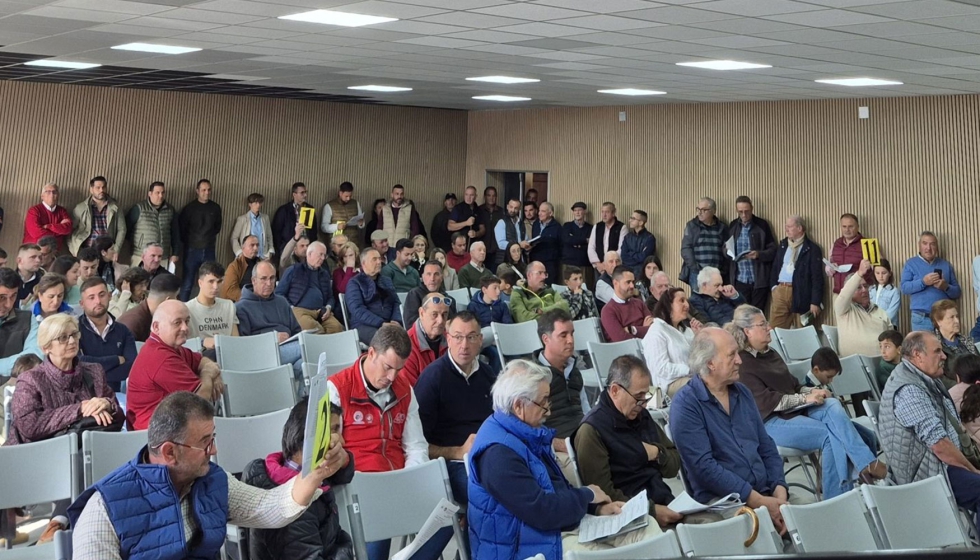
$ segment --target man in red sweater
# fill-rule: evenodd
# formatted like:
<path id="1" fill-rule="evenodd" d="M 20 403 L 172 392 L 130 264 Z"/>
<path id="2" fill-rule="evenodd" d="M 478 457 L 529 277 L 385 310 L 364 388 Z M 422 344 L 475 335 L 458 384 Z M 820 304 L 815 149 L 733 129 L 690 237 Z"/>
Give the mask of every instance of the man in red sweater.
<path id="1" fill-rule="evenodd" d="M 59 187 L 53 183 L 47 183 L 42 188 L 41 198 L 42 202 L 28 209 L 24 225 L 24 234 L 22 244 L 35 244 L 43 237 L 50 235 L 57 239 L 59 252 L 64 249 L 66 240 L 72 232 L 73 226 L 71 218 L 67 209 L 58 205 L 59 193 Z"/>
<path id="2" fill-rule="evenodd" d="M 413 387 L 424 369 L 438 358 L 445 354 L 447 349 L 447 343 L 445 335 L 447 325 L 451 312 L 447 296 L 437 292 L 426 295 L 421 306 L 418 310 L 418 319 L 407 329 L 412 348 L 411 353 L 407 359 L 400 375 L 408 379 Z"/>
<path id="3" fill-rule="evenodd" d="M 641 299 L 633 296 L 634 284 L 634 273 L 627 267 L 620 265 L 614 269 L 612 276 L 614 295 L 602 309 L 601 316 L 601 323 L 607 339 L 611 342 L 618 342 L 634 338 L 643 338 L 654 319 L 650 311 Z"/>

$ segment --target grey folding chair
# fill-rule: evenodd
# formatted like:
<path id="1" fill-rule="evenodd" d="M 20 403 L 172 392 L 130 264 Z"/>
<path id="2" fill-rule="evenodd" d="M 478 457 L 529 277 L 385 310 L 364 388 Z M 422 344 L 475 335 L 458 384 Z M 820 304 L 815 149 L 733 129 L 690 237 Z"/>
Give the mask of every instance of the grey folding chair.
<path id="1" fill-rule="evenodd" d="M 773 329 L 773 333 L 780 341 L 782 347 L 786 353 L 786 357 L 792 360 L 803 360 L 810 359 L 815 351 L 821 347 L 820 339 L 815 328 L 811 325 L 803 328 L 795 329 L 789 329 L 777 328 Z"/>
<path id="2" fill-rule="evenodd" d="M 891 550 L 957 547 L 970 547 L 970 542 L 961 522 L 958 509 L 947 481 L 944 475 L 937 475 L 929 478 L 908 484 L 891 486 L 862 485 L 861 491 L 881 539 L 882 548 Z"/>
<path id="3" fill-rule="evenodd" d="M 577 455 L 573 446 L 573 441 L 571 437 L 564 438 L 568 456 L 573 468 L 574 480 L 571 480 L 572 485 L 576 487 L 580 487 L 583 485 L 577 461 Z"/>
<path id="4" fill-rule="evenodd" d="M 574 350 L 576 354 L 583 354 L 588 357 L 591 367 L 580 370 L 585 387 L 594 389 L 597 393 L 596 400 L 603 387 L 603 381 L 589 354 L 589 343 L 602 343 L 603 339 L 601 334 L 601 330 L 598 319 L 594 318 L 588 318 L 574 321 L 574 337 L 575 345 Z"/>
<path id="5" fill-rule="evenodd" d="M 835 377 L 831 383 L 831 387 L 835 396 L 844 397 L 846 401 L 851 402 L 851 395 L 862 393 L 870 393 L 877 395 L 876 389 L 869 380 L 868 373 L 860 355 L 852 355 L 841 359 L 841 372 Z"/>
<path id="6" fill-rule="evenodd" d="M 302 365 L 303 370 L 304 384 L 309 387 L 312 378 L 316 376 L 318 372 L 318 365 L 304 362 Z M 327 374 L 327 378 L 353 365 L 353 362 L 350 363 L 334 364 L 325 364 L 325 370 Z"/>
<path id="7" fill-rule="evenodd" d="M 778 355 L 788 364 L 794 362 L 787 355 L 786 351 L 783 347 L 779 339 L 774 332 L 771 332 L 770 348 L 777 352 Z"/>
<path id="8" fill-rule="evenodd" d="M 837 326 L 827 325 L 823 325 L 822 329 L 830 346 L 836 353 L 840 354 L 839 335 L 839 330 Z"/>
<path id="9" fill-rule="evenodd" d="M 460 288 L 462 289 L 450 290 L 445 293 L 455 301 L 457 312 L 460 312 L 466 310 L 471 298 L 469 288 Z"/>
<path id="10" fill-rule="evenodd" d="M 873 394 L 876 400 L 880 400 L 882 387 L 879 387 L 876 373 L 879 365 L 882 359 L 880 356 L 871 356 L 861 355 L 860 357 Z"/>
<path id="11" fill-rule="evenodd" d="M 822 490 L 816 482 L 816 470 L 818 463 L 817 456 L 821 449 L 805 450 L 787 447 L 777 446 L 777 451 L 787 464 L 795 460 L 798 464 L 790 467 L 786 472 L 787 474 L 797 468 L 802 470 L 809 486 L 804 485 L 797 483 L 787 483 L 792 487 L 797 487 L 812 493 L 818 501 L 821 500 Z"/>
<path id="12" fill-rule="evenodd" d="M 782 505 L 780 509 L 795 548 L 800 553 L 833 552 L 859 552 L 880 550 L 880 546 L 873 522 L 859 490 L 855 489 L 836 497 L 822 502 L 804 505 Z"/>
<path id="13" fill-rule="evenodd" d="M 404 305 L 407 299 L 408 292 L 397 292 L 397 295 L 401 304 Z"/>
<path id="14" fill-rule="evenodd" d="M 569 288 L 563 284 L 559 284 L 555 283 L 557 284 L 552 284 L 552 288 L 555 292 L 558 295 L 569 292 Z"/>
<path id="15" fill-rule="evenodd" d="M 137 341 L 136 340 L 135 344 L 137 352 L 138 353 L 140 352 L 142 348 L 145 344 L 145 342 Z"/>
<path id="16" fill-rule="evenodd" d="M 502 364 L 506 364 L 509 358 L 528 356 L 542 348 L 542 343 L 537 334 L 537 321 L 528 321 L 521 323 L 507 324 L 492 322 L 491 327 L 499 356 Z"/>
<path id="17" fill-rule="evenodd" d="M 269 454 L 281 450 L 283 430 L 285 423 L 289 416 L 291 409 L 285 409 L 255 416 L 227 418 L 214 417 L 215 432 L 220 439 L 228 443 L 223 445 L 219 443 L 214 460 L 221 468 L 230 473 L 241 473 L 252 460 L 265 457 Z"/>
<path id="18" fill-rule="evenodd" d="M 604 343 L 594 342 L 590 342 L 587 344 L 593 365 L 596 370 L 600 380 L 600 383 L 604 389 L 604 382 L 613 361 L 620 356 L 625 355 L 633 355 L 643 359 L 643 354 L 641 345 L 639 339 L 629 339 L 625 341 Z"/>
<path id="19" fill-rule="evenodd" d="M 347 329 L 351 330 L 351 325 L 348 314 L 345 298 L 345 294 L 339 292 L 338 299 L 344 323 Z"/>
<path id="20" fill-rule="evenodd" d="M 54 538 L 55 554 L 56 552 L 55 560 L 72 560 L 72 529 L 63 531 L 56 531 Z"/>
<path id="21" fill-rule="evenodd" d="M 315 334 L 303 332 L 298 336 L 303 363 L 317 364 L 321 354 L 327 354 L 328 363 L 337 364 L 343 363 L 352 364 L 358 359 L 361 353 L 358 344 L 358 337 L 356 329 L 333 334 Z"/>
<path id="22" fill-rule="evenodd" d="M 82 459 L 84 488 L 88 488 L 119 467 L 133 460 L 141 449 L 147 445 L 147 431 L 137 431 L 115 432 L 86 431 L 82 433 Z"/>
<path id="23" fill-rule="evenodd" d="M 203 342 L 201 337 L 193 337 L 187 339 L 183 345 L 183 347 L 187 348 L 195 352 L 200 353 L 203 349 Z"/>
<path id="24" fill-rule="evenodd" d="M 258 371 L 278 367 L 280 363 L 278 338 L 276 332 L 269 332 L 258 335 L 244 336 L 236 336 L 214 335 L 215 347 L 218 363 L 222 370 L 232 370 L 242 372 Z"/>
<path id="25" fill-rule="evenodd" d="M 782 552 L 781 540 L 773 524 L 767 508 L 761 507 L 754 510 L 759 521 L 759 529 L 757 537 L 753 543 L 746 547 L 744 543 L 752 533 L 752 521 L 749 515 L 739 515 L 719 522 L 704 524 L 693 524 L 685 523 L 677 525 L 676 529 L 681 548 L 686 556 L 725 556 L 778 554 Z"/>
<path id="26" fill-rule="evenodd" d="M 4 414 L 4 422 L 3 431 L 4 441 L 9 438 L 13 419 L 11 408 L 11 403 L 15 387 L 16 386 L 4 386 L 3 389 L 2 399 Z"/>
<path id="27" fill-rule="evenodd" d="M 293 370 L 290 364 L 260 371 L 247 372 L 227 370 L 222 370 L 222 378 L 225 384 L 223 399 L 225 416 L 254 416 L 290 408 L 295 404 L 295 391 L 293 387 Z"/>
<path id="28" fill-rule="evenodd" d="M 801 384 L 805 384 L 807 375 L 811 370 L 811 359 L 805 359 L 807 360 L 791 362 L 786 365 L 789 371 Z"/>
<path id="29" fill-rule="evenodd" d="M 675 532 L 672 530 L 668 530 L 653 538 L 636 543 L 612 549 L 597 551 L 569 551 L 564 554 L 564 560 L 639 560 L 680 558 L 682 554 Z"/>

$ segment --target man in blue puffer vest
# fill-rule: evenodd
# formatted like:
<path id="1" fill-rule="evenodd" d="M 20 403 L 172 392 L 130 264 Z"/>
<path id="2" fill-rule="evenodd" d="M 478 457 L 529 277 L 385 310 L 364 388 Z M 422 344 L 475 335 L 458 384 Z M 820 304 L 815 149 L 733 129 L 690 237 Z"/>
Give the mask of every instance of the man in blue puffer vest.
<path id="1" fill-rule="evenodd" d="M 280 528 L 297 519 L 321 493 L 320 487 L 324 480 L 346 466 L 349 457 L 340 444 L 331 449 L 322 462 L 305 477 L 298 477 L 270 491 L 245 485 L 210 461 L 216 450 L 212 404 L 190 392 L 176 392 L 165 398 L 153 414 L 147 434 L 148 443 L 131 462 L 115 470 L 83 493 L 69 509 L 68 514 L 73 530 L 73 556 L 74 560 L 216 559 L 224 541 L 227 523 L 254 528 Z"/>

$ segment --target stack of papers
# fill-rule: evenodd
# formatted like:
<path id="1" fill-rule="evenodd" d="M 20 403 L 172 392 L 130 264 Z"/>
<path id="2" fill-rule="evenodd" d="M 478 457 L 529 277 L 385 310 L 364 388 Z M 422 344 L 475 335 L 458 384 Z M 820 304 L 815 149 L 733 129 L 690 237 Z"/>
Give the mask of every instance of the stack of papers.
<path id="1" fill-rule="evenodd" d="M 625 504 L 620 514 L 599 516 L 585 515 L 579 526 L 579 543 L 586 543 L 616 535 L 622 532 L 627 532 L 647 525 L 646 519 L 649 509 L 646 490 L 644 490 Z"/>
<path id="2" fill-rule="evenodd" d="M 706 504 L 703 504 L 693 499 L 687 492 L 684 492 L 673 500 L 667 507 L 675 512 L 685 515 L 707 511 L 718 512 L 738 507 L 744 505 L 736 492 L 713 500 Z"/>
<path id="3" fill-rule="evenodd" d="M 748 249 L 736 255 L 735 253 L 736 247 L 736 242 L 734 237 L 730 237 L 725 243 L 727 256 L 728 255 L 733 261 L 737 262 L 746 256 L 752 249 Z"/>

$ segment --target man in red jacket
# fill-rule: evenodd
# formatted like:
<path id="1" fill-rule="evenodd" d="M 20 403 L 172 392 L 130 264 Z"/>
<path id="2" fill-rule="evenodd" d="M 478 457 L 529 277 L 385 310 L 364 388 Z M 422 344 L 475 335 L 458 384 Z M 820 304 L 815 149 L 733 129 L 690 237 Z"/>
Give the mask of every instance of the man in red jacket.
<path id="1" fill-rule="evenodd" d="M 41 198 L 42 202 L 28 209 L 25 219 L 23 244 L 35 244 L 43 237 L 50 235 L 57 239 L 59 252 L 63 250 L 65 242 L 72 232 L 73 226 L 71 218 L 67 209 L 58 205 L 59 193 L 59 187 L 53 183 L 47 183 L 42 188 Z"/>
<path id="2" fill-rule="evenodd" d="M 450 303 L 452 299 L 438 292 L 426 294 L 421 306 L 418 310 L 418 318 L 410 327 L 407 333 L 411 343 L 411 351 L 400 376 L 407 378 L 414 388 L 420 374 L 425 368 L 446 352 L 447 344 L 445 337 L 446 325 L 450 316 Z"/>

